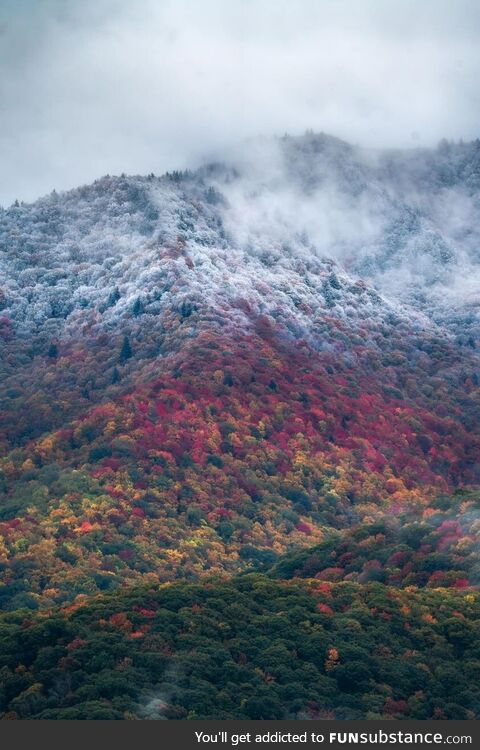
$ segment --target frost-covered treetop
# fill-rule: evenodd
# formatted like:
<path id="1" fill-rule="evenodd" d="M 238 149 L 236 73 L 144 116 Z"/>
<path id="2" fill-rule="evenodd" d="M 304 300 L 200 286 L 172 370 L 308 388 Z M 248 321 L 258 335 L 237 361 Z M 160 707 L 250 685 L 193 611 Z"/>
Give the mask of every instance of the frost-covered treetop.
<path id="1" fill-rule="evenodd" d="M 248 325 L 253 316 L 265 315 L 295 335 L 315 335 L 317 322 L 328 314 L 349 322 L 381 319 L 395 311 L 423 326 L 429 318 L 439 323 L 464 321 L 466 314 L 475 331 L 475 311 L 480 289 L 480 142 L 454 145 L 443 141 L 436 150 L 377 152 L 360 149 L 328 136 L 310 134 L 300 138 L 259 139 L 246 144 L 240 150 L 193 173 L 175 173 L 161 177 L 104 177 L 91 185 L 41 199 L 30 205 L 16 204 L 0 212 L 0 313 L 3 329 L 22 339 L 41 330 L 54 337 L 74 335 L 85 324 L 96 330 L 110 330 L 126 319 L 148 316 L 149 325 L 162 325 L 170 315 L 212 317 L 223 324 Z"/>

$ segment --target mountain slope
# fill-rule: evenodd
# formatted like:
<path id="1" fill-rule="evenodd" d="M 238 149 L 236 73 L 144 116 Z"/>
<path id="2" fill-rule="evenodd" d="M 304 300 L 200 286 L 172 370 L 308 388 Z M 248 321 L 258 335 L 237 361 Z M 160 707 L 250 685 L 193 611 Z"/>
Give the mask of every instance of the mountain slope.
<path id="1" fill-rule="evenodd" d="M 256 140 L 225 161 L 162 177 L 106 177 L 89 186 L 0 212 L 0 494 L 0 600 L 7 630 L 38 615 L 58 623 L 71 606 L 111 607 L 128 587 L 134 597 L 177 579 L 199 582 L 226 597 L 228 577 L 258 569 L 283 579 L 315 577 L 319 586 L 355 584 L 347 596 L 370 597 L 362 587 L 376 580 L 387 598 L 398 597 L 400 589 L 416 586 L 418 601 L 455 601 L 473 629 L 475 617 L 468 598 L 478 583 L 479 390 L 477 340 L 479 144 L 443 144 L 431 151 L 381 153 L 365 151 L 328 136 Z M 412 708 L 417 690 L 404 684 L 396 698 L 408 707 L 397 711 L 376 699 L 337 704 L 338 715 L 431 716 L 437 709 L 460 718 L 477 709 L 476 696 L 451 710 L 432 682 L 426 708 Z M 18 691 L 36 691 L 36 666 L 29 660 L 30 678 L 11 684 L 1 709 L 23 717 L 55 710 L 54 690 L 47 679 L 39 700 L 20 701 Z M 285 708 L 287 715 L 337 709 L 318 698 L 330 683 L 320 679 L 316 695 L 302 697 L 302 706 Z M 211 716 L 206 708 L 182 698 L 183 709 Z M 118 690 L 99 694 L 108 714 Z M 121 711 L 138 710 L 139 695 L 123 703 Z M 251 715 L 229 704 L 224 718 Z M 10 670 L 23 663 L 10 655 L 1 663 Z M 380 676 L 371 674 L 361 689 L 365 695 Z M 292 584 L 272 583 L 274 599 Z M 340 610 L 332 609 L 333 629 L 341 628 Z M 81 668 L 66 660 L 65 679 Z M 65 691 L 58 706 L 78 705 Z M 63 650 L 53 637 L 48 648 Z M 454 659 L 455 641 L 445 649 Z M 299 596 L 310 596 L 300 581 Z"/>

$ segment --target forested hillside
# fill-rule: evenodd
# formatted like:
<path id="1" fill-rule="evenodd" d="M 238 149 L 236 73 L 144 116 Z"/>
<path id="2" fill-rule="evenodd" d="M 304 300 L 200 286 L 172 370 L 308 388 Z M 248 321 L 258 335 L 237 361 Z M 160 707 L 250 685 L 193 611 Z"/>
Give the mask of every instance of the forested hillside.
<path id="1" fill-rule="evenodd" d="M 89 186 L 0 210 L 0 652 L 2 718 L 479 718 L 480 708 L 475 672 L 480 666 L 478 629 L 480 440 L 479 333 L 480 143 L 441 143 L 436 150 L 370 152 L 321 134 L 256 140 L 221 162 L 158 177 L 105 177 Z"/>

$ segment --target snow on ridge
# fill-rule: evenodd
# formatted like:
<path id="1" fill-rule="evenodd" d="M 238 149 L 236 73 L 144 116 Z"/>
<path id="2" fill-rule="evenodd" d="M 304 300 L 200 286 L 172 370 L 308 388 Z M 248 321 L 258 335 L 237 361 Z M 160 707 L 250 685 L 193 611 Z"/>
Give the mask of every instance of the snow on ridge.
<path id="1" fill-rule="evenodd" d="M 111 329 L 132 315 L 158 319 L 159 326 L 171 315 L 218 315 L 231 325 L 248 325 L 253 315 L 267 315 L 295 335 L 314 331 L 317 319 L 328 315 L 344 320 L 353 327 L 396 313 L 416 327 L 443 321 L 438 312 L 444 302 L 457 311 L 466 297 L 473 304 L 479 295 L 480 201 L 472 166 L 479 150 L 474 143 L 453 153 L 425 153 L 412 163 L 409 156 L 369 156 L 340 141 L 319 135 L 302 139 L 282 139 L 234 158 L 233 166 L 206 166 L 193 175 L 176 174 L 163 177 L 105 177 L 88 186 L 0 212 L 0 315 L 10 319 L 16 335 L 25 338 L 41 328 L 55 337 L 73 335 L 85 321 L 96 330 Z M 433 174 L 430 193 L 425 176 Z M 360 276 L 367 280 L 367 286 L 358 283 Z M 447 176 L 441 184 L 442 168 Z"/>

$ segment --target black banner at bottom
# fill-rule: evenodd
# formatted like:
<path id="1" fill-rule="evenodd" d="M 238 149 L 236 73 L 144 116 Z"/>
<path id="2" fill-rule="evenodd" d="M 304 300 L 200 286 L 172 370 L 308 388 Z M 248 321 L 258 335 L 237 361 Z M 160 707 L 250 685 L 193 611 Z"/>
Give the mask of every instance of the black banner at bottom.
<path id="1" fill-rule="evenodd" d="M 26 747 L 46 743 L 49 749 L 90 744 L 93 748 L 104 742 L 107 747 L 121 748 L 141 744 L 142 748 L 179 748 L 191 750 L 227 750 L 249 748 L 260 750 L 303 748 L 310 750 L 342 748 L 402 747 L 431 748 L 445 746 L 480 748 L 480 724 L 474 721 L 245 721 L 61 721 L 5 721 L 0 726 L 0 740 L 4 747 Z"/>

